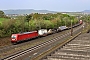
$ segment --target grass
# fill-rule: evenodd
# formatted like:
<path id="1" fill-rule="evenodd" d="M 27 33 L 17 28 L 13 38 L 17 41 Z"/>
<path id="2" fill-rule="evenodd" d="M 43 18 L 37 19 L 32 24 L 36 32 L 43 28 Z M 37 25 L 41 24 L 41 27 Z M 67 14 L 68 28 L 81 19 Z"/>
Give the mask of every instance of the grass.
<path id="1" fill-rule="evenodd" d="M 0 18 L 0 22 L 2 25 L 3 20 L 4 21 L 9 19 L 4 18 Z"/>

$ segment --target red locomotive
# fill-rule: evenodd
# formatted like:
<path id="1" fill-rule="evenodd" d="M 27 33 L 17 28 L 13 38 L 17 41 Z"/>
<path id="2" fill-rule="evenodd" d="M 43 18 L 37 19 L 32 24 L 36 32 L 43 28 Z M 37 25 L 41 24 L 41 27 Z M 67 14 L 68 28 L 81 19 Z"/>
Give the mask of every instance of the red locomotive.
<path id="1" fill-rule="evenodd" d="M 79 23 L 82 24 L 83 24 L 83 20 L 80 20 Z"/>
<path id="2" fill-rule="evenodd" d="M 47 29 L 41 29 L 41 30 L 29 32 L 20 33 L 16 34 L 12 34 L 11 38 L 11 42 L 14 44 L 15 44 L 20 41 L 23 41 L 29 39 L 35 38 L 39 36 L 46 36 L 48 34 Z"/>
<path id="3" fill-rule="evenodd" d="M 12 44 L 13 43 L 17 43 L 17 42 L 29 39 L 33 38 L 38 37 L 38 32 L 37 31 L 33 31 L 31 32 L 27 32 L 15 34 L 12 34 L 11 39 Z"/>

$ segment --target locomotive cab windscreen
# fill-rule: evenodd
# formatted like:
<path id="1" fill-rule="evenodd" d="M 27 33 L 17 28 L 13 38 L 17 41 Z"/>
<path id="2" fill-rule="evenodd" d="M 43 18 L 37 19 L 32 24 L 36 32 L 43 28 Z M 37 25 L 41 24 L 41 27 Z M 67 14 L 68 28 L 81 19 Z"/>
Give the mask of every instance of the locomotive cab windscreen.
<path id="1" fill-rule="evenodd" d="M 14 35 L 12 35 L 11 38 L 14 39 L 17 37 Z"/>

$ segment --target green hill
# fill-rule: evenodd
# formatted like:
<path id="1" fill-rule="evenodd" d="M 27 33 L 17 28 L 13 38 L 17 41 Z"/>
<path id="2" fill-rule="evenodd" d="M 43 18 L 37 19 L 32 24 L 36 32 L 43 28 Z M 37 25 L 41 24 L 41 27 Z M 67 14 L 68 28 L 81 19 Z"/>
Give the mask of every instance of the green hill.
<path id="1" fill-rule="evenodd" d="M 9 19 L 4 18 L 0 18 L 0 22 L 2 25 L 3 20 L 4 21 Z"/>

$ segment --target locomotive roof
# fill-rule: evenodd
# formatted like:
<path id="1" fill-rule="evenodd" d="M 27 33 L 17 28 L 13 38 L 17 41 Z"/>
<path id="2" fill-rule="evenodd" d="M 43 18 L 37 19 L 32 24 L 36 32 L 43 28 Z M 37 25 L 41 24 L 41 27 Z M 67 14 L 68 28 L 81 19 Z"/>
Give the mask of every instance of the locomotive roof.
<path id="1" fill-rule="evenodd" d="M 38 32 L 36 31 L 33 31 L 29 32 L 24 32 L 19 34 L 27 34 L 35 32 Z"/>
<path id="2" fill-rule="evenodd" d="M 17 33 L 18 35 L 21 34 L 27 34 L 35 32 L 38 32 L 36 31 L 32 31 L 30 32 L 29 32 Z M 17 34 L 13 34 L 11 35 L 15 35 Z"/>

